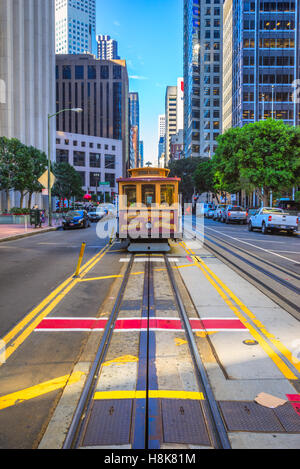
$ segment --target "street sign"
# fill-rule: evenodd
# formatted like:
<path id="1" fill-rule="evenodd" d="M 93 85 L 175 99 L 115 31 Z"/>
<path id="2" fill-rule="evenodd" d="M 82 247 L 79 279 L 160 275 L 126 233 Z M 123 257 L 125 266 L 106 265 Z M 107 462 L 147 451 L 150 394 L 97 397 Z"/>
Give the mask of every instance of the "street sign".
<path id="1" fill-rule="evenodd" d="M 46 189 L 48 189 L 48 170 L 45 171 L 45 172 L 38 180 L 42 186 Z M 53 173 L 50 172 L 50 184 L 51 188 L 52 188 L 56 180 L 56 179 Z"/>
<path id="2" fill-rule="evenodd" d="M 99 186 L 110 186 L 110 182 L 99 182 Z"/>

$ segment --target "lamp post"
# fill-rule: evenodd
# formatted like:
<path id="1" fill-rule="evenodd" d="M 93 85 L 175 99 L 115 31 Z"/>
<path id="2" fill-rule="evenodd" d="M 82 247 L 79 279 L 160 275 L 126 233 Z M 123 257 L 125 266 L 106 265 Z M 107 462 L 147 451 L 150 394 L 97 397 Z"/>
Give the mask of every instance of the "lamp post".
<path id="1" fill-rule="evenodd" d="M 49 212 L 48 223 L 51 228 L 52 224 L 52 213 L 51 194 L 51 147 L 50 126 L 50 119 L 64 112 L 70 111 L 78 113 L 84 111 L 80 108 L 72 108 L 70 109 L 64 109 L 52 115 L 48 114 L 48 194 Z"/>

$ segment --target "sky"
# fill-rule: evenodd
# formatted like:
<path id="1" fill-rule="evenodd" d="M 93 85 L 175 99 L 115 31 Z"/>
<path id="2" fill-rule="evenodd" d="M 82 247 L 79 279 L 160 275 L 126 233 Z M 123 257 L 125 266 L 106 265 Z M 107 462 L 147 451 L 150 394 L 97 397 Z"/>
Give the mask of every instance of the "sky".
<path id="1" fill-rule="evenodd" d="M 158 144 L 158 116 L 164 113 L 166 86 L 176 86 L 178 77 L 183 77 L 183 0 L 96 0 L 97 6 L 96 33 L 109 35 L 118 41 L 118 51 L 120 58 L 126 60 L 129 78 L 129 92 L 139 92 L 140 110 L 140 140 L 144 140 L 144 162 L 150 161 L 157 164 Z"/>

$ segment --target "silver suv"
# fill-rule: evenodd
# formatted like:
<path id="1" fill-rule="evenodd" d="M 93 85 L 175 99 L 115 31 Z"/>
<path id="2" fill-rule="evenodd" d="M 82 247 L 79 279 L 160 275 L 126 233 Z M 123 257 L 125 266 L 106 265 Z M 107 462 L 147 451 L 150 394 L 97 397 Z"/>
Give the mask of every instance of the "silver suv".
<path id="1" fill-rule="evenodd" d="M 241 224 L 247 224 L 247 214 L 246 209 L 245 209 L 240 206 L 236 206 L 228 205 L 226 209 L 222 214 L 222 222 L 229 223 L 234 222 L 238 222 Z"/>

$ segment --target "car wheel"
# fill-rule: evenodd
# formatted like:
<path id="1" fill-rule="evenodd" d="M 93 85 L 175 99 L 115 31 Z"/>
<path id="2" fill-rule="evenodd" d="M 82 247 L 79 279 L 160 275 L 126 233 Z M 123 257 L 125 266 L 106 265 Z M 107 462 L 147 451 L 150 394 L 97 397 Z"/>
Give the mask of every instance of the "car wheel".
<path id="1" fill-rule="evenodd" d="M 248 231 L 252 232 L 253 230 L 252 222 L 250 220 L 248 226 Z"/>
<path id="2" fill-rule="evenodd" d="M 268 231 L 264 222 L 262 225 L 262 234 L 266 235 Z"/>
<path id="3" fill-rule="evenodd" d="M 229 222 L 228 218 L 226 218 L 225 223 L 228 224 L 229 224 Z"/>

